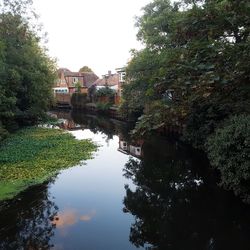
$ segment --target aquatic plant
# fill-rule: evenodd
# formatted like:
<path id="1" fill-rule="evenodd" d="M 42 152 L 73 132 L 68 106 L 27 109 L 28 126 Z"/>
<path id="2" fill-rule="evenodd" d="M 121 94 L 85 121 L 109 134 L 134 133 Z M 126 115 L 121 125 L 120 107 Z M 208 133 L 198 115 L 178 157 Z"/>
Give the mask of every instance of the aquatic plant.
<path id="1" fill-rule="evenodd" d="M 8 139 L 4 140 L 0 146 L 0 200 L 13 197 L 14 196 L 21 191 L 32 185 L 42 183 L 50 177 L 56 175 L 58 171 L 78 164 L 82 164 L 84 160 L 91 158 L 93 150 L 96 150 L 96 146 L 89 140 L 77 140 L 70 134 L 62 130 L 31 127 L 23 129 L 12 135 Z"/>

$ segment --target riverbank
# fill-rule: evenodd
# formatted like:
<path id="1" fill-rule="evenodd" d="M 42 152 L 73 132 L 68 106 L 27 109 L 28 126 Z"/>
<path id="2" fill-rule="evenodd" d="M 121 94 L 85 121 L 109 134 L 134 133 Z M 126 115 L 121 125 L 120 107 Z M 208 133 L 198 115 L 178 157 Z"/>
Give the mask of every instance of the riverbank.
<path id="1" fill-rule="evenodd" d="M 96 146 L 89 140 L 77 140 L 70 134 L 62 130 L 32 127 L 20 130 L 2 142 L 0 146 L 1 153 L 0 160 L 0 200 L 11 198 L 28 187 L 32 185 L 41 183 L 53 176 L 60 170 L 76 165 L 92 157 L 92 152 L 96 150 Z"/>

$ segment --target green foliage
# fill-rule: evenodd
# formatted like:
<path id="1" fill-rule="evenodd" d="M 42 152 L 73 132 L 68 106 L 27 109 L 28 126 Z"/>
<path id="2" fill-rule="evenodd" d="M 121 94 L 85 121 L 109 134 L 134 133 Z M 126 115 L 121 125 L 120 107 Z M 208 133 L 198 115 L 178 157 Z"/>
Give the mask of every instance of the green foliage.
<path id="1" fill-rule="evenodd" d="M 81 93 L 81 87 L 82 87 L 80 82 L 78 81 L 79 82 L 75 83 L 75 86 L 77 93 Z"/>
<path id="2" fill-rule="evenodd" d="M 143 134 L 156 130 L 167 129 L 168 126 L 175 126 L 176 130 L 183 130 L 183 139 L 194 146 L 205 150 L 207 140 L 217 129 L 226 126 L 225 120 L 234 115 L 249 114 L 250 96 L 249 78 L 250 74 L 250 5 L 248 0 L 238 1 L 231 0 L 215 1 L 183 0 L 173 3 L 168 0 L 154 0 L 144 8 L 142 16 L 137 19 L 138 39 L 145 44 L 145 48 L 140 51 L 132 51 L 132 59 L 128 65 L 126 78 L 128 82 L 123 91 L 123 100 L 120 111 L 128 116 L 135 114 L 140 117 L 137 122 L 135 132 Z M 227 178 L 230 183 L 234 177 L 225 176 L 225 184 Z M 237 143 L 237 138 L 233 137 L 232 142 Z M 240 158 L 241 153 L 239 152 L 234 155 Z"/>
<path id="3" fill-rule="evenodd" d="M 34 184 L 41 183 L 50 177 L 54 175 L 60 170 L 76 165 L 90 158 L 93 151 L 97 148 L 92 142 L 85 140 L 80 141 L 73 138 L 73 136 L 60 130 L 47 129 L 41 128 L 29 128 L 27 129 L 23 129 L 12 135 L 7 139 L 2 142 L 0 150 L 1 150 L 0 161 L 0 199 L 4 199 L 12 197 L 29 186 Z"/>
<path id="4" fill-rule="evenodd" d="M 56 125 L 60 124 L 59 123 L 57 116 L 55 116 L 51 113 L 49 112 L 45 114 L 40 121 L 41 124 Z"/>
<path id="5" fill-rule="evenodd" d="M 98 111 L 108 111 L 112 105 L 113 104 L 109 102 L 105 103 L 99 102 L 97 104 L 96 102 L 96 107 Z"/>
<path id="6" fill-rule="evenodd" d="M 99 97 L 114 97 L 115 93 L 116 92 L 112 89 L 108 87 L 103 87 L 105 88 L 101 88 L 96 91 L 96 96 Z"/>
<path id="7" fill-rule="evenodd" d="M 9 130 L 16 128 L 20 125 L 33 123 L 43 116 L 48 109 L 52 99 L 52 94 L 51 90 L 55 77 L 56 68 L 53 60 L 48 57 L 45 50 L 40 44 L 42 38 L 34 28 L 34 22 L 30 13 L 32 13 L 31 5 L 31 1 L 20 1 L 10 0 L 4 1 L 0 8 L 0 17 L 1 21 L 0 32 L 0 102 L 0 121 L 3 127 Z"/>
<path id="8" fill-rule="evenodd" d="M 153 106 L 156 100 L 161 101 L 170 89 L 173 93 L 173 99 L 168 102 L 170 115 L 174 114 L 178 123 L 188 123 L 187 137 L 189 141 L 195 145 L 202 144 L 206 138 L 228 114 L 228 109 L 238 114 L 243 113 L 247 103 L 249 88 L 249 61 L 250 51 L 249 26 L 250 20 L 249 15 L 250 7 L 248 1 L 243 1 L 239 4 L 232 0 L 218 1 L 180 1 L 176 5 L 167 0 L 155 0 L 143 8 L 144 14 L 137 19 L 138 33 L 138 39 L 145 44 L 145 49 L 132 52 L 132 58 L 127 68 L 127 80 L 129 84 L 124 87 L 121 111 L 128 114 L 134 113 L 150 115 L 147 108 Z M 205 125 L 194 140 L 191 139 L 196 133 L 198 126 L 203 124 L 205 119 Z M 199 144 L 200 134 L 204 137 Z M 213 125 L 208 124 L 210 117 Z M 164 120 L 168 116 L 161 116 Z M 222 101 L 223 108 L 219 107 Z M 168 123 L 163 120 L 159 123 Z M 202 113 L 195 114 L 197 110 Z M 152 108 L 152 112 L 158 112 Z M 209 114 L 203 114 L 207 110 Z M 196 108 L 197 102 L 200 107 Z M 233 95 L 234 102 L 231 101 Z M 212 104 L 213 108 L 208 107 Z"/>
<path id="9" fill-rule="evenodd" d="M 79 71 L 80 72 L 84 72 L 82 73 L 87 72 L 91 72 L 92 74 L 93 70 L 87 66 L 83 66 Z"/>
<path id="10" fill-rule="evenodd" d="M 183 136 L 184 140 L 188 142 L 197 148 L 204 149 L 205 144 L 207 139 L 209 135 L 213 133 L 216 128 L 226 119 L 230 117 L 233 114 L 249 113 L 250 99 L 250 91 L 249 86 L 235 86 L 229 90 L 230 89 L 222 89 L 212 93 L 207 97 L 198 97 L 190 102 L 190 111 L 188 116 L 186 119 L 186 127 Z"/>
<path id="11" fill-rule="evenodd" d="M 6 138 L 7 138 L 8 134 L 8 131 L 0 126 L 0 142 Z"/>
<path id="12" fill-rule="evenodd" d="M 234 191 L 236 195 L 240 195 L 250 203 L 250 146 L 250 115 L 241 115 L 239 116 L 234 116 L 225 122 L 221 128 L 216 129 L 214 135 L 210 136 L 207 143 L 207 149 L 209 158 L 211 163 L 214 167 L 218 168 L 221 174 L 221 185 L 226 188 Z"/>
<path id="13" fill-rule="evenodd" d="M 134 130 L 133 131 L 134 134 L 143 135 L 146 133 L 152 132 L 152 131 L 163 128 L 166 124 L 167 120 L 165 116 L 169 114 L 168 106 L 164 105 L 162 102 L 156 101 L 155 100 L 154 104 L 150 105 L 147 110 L 145 110 L 143 115 L 139 118 Z"/>

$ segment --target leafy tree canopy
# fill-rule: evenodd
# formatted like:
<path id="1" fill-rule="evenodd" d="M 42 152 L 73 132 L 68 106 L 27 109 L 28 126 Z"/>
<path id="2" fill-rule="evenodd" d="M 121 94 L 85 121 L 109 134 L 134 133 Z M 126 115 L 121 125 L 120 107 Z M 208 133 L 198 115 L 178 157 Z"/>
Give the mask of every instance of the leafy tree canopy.
<path id="1" fill-rule="evenodd" d="M 93 72 L 93 70 L 87 66 L 82 66 L 84 67 L 80 68 L 79 72 Z"/>
<path id="2" fill-rule="evenodd" d="M 183 139 L 198 148 L 206 149 L 206 142 L 219 126 L 225 126 L 224 121 L 235 115 L 241 115 L 245 116 L 249 114 L 250 96 L 249 78 L 250 74 L 250 1 L 220 0 L 182 0 L 174 2 L 167 0 L 154 0 L 144 8 L 142 16 L 137 18 L 138 38 L 146 47 L 140 51 L 132 51 L 132 58 L 127 67 L 127 80 L 129 84 L 123 86 L 123 100 L 120 111 L 130 116 L 136 113 L 138 119 L 135 132 L 142 134 L 155 130 L 167 129 L 172 126 L 183 131 Z M 216 144 L 219 140 L 212 140 L 209 145 Z M 245 167 L 239 162 L 239 170 Z M 236 136 L 232 143 L 238 144 Z M 222 170 L 222 166 L 218 167 Z"/>
<path id="3" fill-rule="evenodd" d="M 207 134 L 211 133 L 220 121 L 230 114 L 230 110 L 234 112 L 247 112 L 245 107 L 249 102 L 249 66 L 250 42 L 249 38 L 250 26 L 250 19 L 249 14 L 250 8 L 249 1 L 243 1 L 239 4 L 232 0 L 218 1 L 180 1 L 173 4 L 167 0 L 155 0 L 143 8 L 144 12 L 142 16 L 137 18 L 138 34 L 138 39 L 145 44 L 145 49 L 132 52 L 132 58 L 127 68 L 127 79 L 130 84 L 124 87 L 124 98 L 121 110 L 130 113 L 136 110 L 145 115 L 153 111 L 155 116 L 155 110 L 149 107 L 159 104 L 167 110 L 169 118 L 174 115 L 175 119 L 166 119 L 164 115 L 162 122 L 166 125 L 188 123 L 187 135 L 196 129 L 190 118 L 194 113 L 195 103 L 207 106 L 211 104 L 217 106 L 222 103 L 225 110 L 220 110 L 221 115 L 210 114 L 217 117 L 214 128 L 208 129 Z M 200 125 L 208 123 L 208 121 L 201 120 Z M 171 99 L 166 98 L 171 92 Z M 191 144 L 197 142 L 190 140 Z"/>
<path id="4" fill-rule="evenodd" d="M 0 125 L 5 129 L 10 130 L 17 127 L 22 124 L 35 122 L 44 115 L 44 113 L 49 107 L 52 97 L 51 89 L 55 78 L 56 67 L 54 61 L 48 57 L 45 50 L 40 43 L 42 37 L 36 32 L 31 6 L 32 1 L 19 1 L 10 0 L 6 1 L 0 1 L 0 18 L 1 22 L 0 31 L 0 94 L 1 98 L 0 119 Z"/>

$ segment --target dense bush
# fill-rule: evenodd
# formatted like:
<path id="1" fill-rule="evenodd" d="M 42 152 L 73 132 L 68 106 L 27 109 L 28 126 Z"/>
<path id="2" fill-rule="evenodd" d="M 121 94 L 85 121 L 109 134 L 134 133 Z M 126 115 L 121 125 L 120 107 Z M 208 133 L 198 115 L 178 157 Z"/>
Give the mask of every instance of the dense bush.
<path id="1" fill-rule="evenodd" d="M 209 137 L 207 144 L 208 157 L 209 157 L 211 163 L 214 167 L 218 168 L 221 174 L 221 185 L 227 189 L 232 190 L 238 195 L 240 195 L 250 203 L 250 115 L 241 115 L 239 116 L 234 116 L 230 119 L 225 122 L 222 127 L 217 129 L 213 135 Z"/>
<path id="2" fill-rule="evenodd" d="M 96 91 L 96 96 L 99 97 L 114 97 L 115 93 L 116 92 L 112 89 L 108 87 L 104 87 L 106 88 L 100 88 L 100 89 Z"/>
<path id="3" fill-rule="evenodd" d="M 224 91 L 222 88 L 220 91 L 218 90 L 212 93 L 207 97 L 200 96 L 190 102 L 190 106 L 188 115 L 186 119 L 186 125 L 183 136 L 183 139 L 197 148 L 203 149 L 208 137 L 213 133 L 217 127 L 221 125 L 224 121 L 234 114 L 242 114 L 249 113 L 250 99 L 250 90 L 247 84 L 242 84 L 238 86 L 234 86 L 229 89 L 228 90 L 226 86 Z"/>

